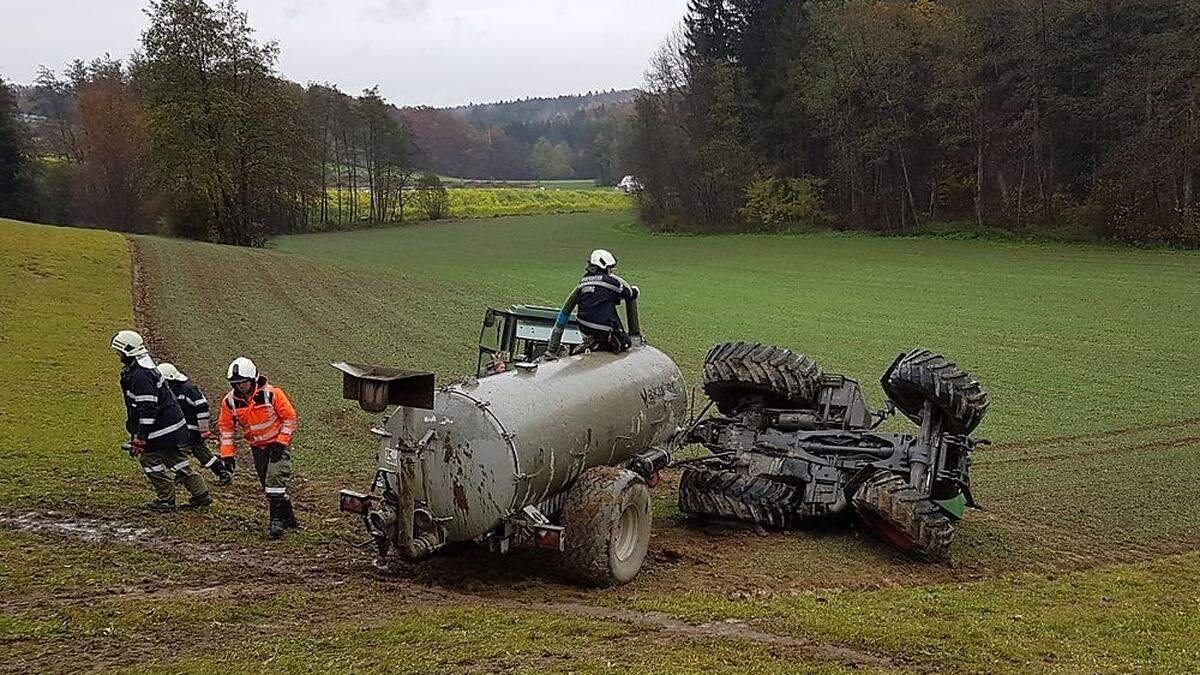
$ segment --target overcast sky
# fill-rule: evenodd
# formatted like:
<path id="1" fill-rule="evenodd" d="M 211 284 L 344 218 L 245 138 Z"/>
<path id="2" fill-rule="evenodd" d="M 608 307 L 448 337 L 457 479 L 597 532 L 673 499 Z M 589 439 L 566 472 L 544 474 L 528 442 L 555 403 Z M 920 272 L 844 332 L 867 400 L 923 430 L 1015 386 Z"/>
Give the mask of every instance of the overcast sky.
<path id="1" fill-rule="evenodd" d="M 351 94 L 378 83 L 387 99 L 399 105 L 447 105 L 640 86 L 649 58 L 685 13 L 685 0 L 240 0 L 261 40 L 277 40 L 281 49 L 279 68 L 283 75 L 298 82 L 329 81 Z M 123 58 L 136 48 L 146 24 L 145 0 L 0 0 L 0 76 L 11 82 L 31 83 L 40 64 L 59 69 L 72 58 L 89 59 L 107 52 Z"/>

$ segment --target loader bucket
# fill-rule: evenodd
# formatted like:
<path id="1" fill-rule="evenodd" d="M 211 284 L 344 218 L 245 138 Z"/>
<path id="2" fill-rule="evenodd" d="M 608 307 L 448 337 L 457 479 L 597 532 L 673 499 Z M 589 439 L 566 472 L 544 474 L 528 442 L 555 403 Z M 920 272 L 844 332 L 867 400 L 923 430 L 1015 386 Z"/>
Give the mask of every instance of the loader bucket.
<path id="1" fill-rule="evenodd" d="M 390 405 L 396 405 L 427 409 L 432 409 L 434 405 L 435 374 L 426 372 L 401 370 L 383 366 L 340 362 L 329 364 L 341 372 L 343 377 L 343 399 L 357 401 L 362 409 L 371 413 L 382 413 Z"/>

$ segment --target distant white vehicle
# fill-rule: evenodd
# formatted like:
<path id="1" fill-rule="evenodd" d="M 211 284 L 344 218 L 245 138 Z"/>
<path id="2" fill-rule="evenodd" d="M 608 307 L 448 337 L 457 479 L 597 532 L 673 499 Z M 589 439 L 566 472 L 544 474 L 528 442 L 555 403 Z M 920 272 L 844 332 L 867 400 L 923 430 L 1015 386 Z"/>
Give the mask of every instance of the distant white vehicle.
<path id="1" fill-rule="evenodd" d="M 615 188 L 627 194 L 643 190 L 643 186 L 640 181 L 636 179 L 633 175 L 626 175 L 617 185 Z"/>

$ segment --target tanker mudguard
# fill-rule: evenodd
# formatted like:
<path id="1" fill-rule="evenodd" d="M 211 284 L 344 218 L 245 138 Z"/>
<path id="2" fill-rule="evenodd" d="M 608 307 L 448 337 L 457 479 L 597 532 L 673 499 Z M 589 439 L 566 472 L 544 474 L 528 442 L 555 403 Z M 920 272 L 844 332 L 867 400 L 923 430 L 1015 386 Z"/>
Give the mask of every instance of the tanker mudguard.
<path id="1" fill-rule="evenodd" d="M 383 412 L 390 405 L 395 405 L 431 409 L 434 404 L 435 375 L 427 372 L 402 370 L 381 366 L 337 362 L 329 365 L 343 373 L 343 399 L 357 401 L 364 411 L 375 413 Z"/>

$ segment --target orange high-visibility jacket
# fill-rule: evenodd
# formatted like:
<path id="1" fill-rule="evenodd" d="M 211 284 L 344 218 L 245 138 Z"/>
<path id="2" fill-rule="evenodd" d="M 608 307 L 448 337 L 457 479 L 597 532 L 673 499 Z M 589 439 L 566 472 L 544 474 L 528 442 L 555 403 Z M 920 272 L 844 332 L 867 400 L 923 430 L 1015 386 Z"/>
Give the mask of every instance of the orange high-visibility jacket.
<path id="1" fill-rule="evenodd" d="M 234 438 L 235 430 L 240 428 L 243 437 L 251 446 L 261 448 L 276 443 L 288 446 L 297 427 L 298 417 L 289 399 L 282 389 L 268 384 L 265 376 L 260 376 L 249 397 L 244 397 L 234 389 L 228 392 L 222 402 L 217 424 L 220 434 L 220 456 L 231 457 L 235 454 Z"/>

